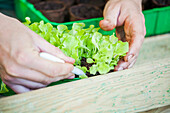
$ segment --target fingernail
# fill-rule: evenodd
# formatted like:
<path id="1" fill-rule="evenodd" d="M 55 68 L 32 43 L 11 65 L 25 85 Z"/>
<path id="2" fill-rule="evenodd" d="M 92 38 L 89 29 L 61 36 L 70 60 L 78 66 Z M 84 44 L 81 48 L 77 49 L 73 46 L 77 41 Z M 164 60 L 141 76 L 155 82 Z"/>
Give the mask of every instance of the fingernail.
<path id="1" fill-rule="evenodd" d="M 69 60 L 72 62 L 75 62 L 75 59 L 74 59 L 70 57 L 69 56 Z"/>
<path id="2" fill-rule="evenodd" d="M 132 55 L 129 55 L 128 57 L 128 61 L 127 62 L 132 58 Z"/>
<path id="3" fill-rule="evenodd" d="M 136 61 L 135 59 L 128 67 L 128 68 L 132 68 Z"/>
<path id="4" fill-rule="evenodd" d="M 123 70 L 123 68 L 121 67 L 119 67 L 118 70 L 119 71 Z"/>
<path id="5" fill-rule="evenodd" d="M 101 25 L 102 27 L 103 28 L 107 28 L 110 22 L 108 20 L 104 19 L 104 21 L 103 19 Z"/>
<path id="6" fill-rule="evenodd" d="M 108 23 L 109 25 L 110 21 L 106 19 L 107 20 L 104 20 L 107 25 Z"/>
<path id="7" fill-rule="evenodd" d="M 76 76 L 72 76 L 68 77 L 68 79 L 74 79 L 75 77 Z"/>
<path id="8" fill-rule="evenodd" d="M 128 67 L 128 68 L 132 68 L 133 64 L 132 62 Z"/>

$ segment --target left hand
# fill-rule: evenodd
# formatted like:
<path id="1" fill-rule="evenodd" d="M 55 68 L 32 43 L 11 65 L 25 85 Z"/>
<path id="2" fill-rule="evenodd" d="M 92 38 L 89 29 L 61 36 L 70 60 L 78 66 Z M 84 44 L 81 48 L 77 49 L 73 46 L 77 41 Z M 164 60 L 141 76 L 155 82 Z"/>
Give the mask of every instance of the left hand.
<path id="1" fill-rule="evenodd" d="M 106 5 L 103 13 L 104 19 L 100 21 L 100 24 L 99 24 L 102 29 L 107 31 L 114 30 L 112 29 L 116 28 L 116 35 L 119 39 L 120 40 L 127 41 L 129 44 L 129 51 L 125 57 L 121 60 L 119 61 L 117 66 L 115 67 L 115 71 L 123 70 L 124 69 L 131 68 L 135 63 L 139 53 L 141 47 L 144 40 L 144 37 L 146 33 L 145 25 L 145 21 L 144 16 L 142 13 L 141 2 L 143 1 L 139 0 L 109 0 Z M 122 39 L 124 38 L 125 40 Z"/>

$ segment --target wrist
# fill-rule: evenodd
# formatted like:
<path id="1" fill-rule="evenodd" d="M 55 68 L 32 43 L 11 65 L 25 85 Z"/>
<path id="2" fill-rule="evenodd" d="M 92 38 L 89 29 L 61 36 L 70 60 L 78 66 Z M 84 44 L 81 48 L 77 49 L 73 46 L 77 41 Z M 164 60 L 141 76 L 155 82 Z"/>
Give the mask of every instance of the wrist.
<path id="1" fill-rule="evenodd" d="M 135 3 L 136 1 L 136 3 L 142 12 L 142 0 L 133 0 Z"/>

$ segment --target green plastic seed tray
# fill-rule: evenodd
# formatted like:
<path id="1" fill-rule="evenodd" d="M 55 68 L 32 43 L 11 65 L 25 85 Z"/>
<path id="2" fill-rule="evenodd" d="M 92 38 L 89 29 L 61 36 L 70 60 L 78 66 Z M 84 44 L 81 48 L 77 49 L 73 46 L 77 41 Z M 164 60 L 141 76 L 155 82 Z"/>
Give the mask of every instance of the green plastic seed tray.
<path id="1" fill-rule="evenodd" d="M 99 24 L 100 20 L 104 19 L 102 17 L 100 18 L 87 19 L 85 20 L 76 21 L 61 23 L 52 22 L 47 19 L 42 13 L 34 8 L 33 4 L 32 4 L 28 2 L 26 1 L 28 0 L 15 0 L 15 9 L 17 18 L 23 22 L 24 20 L 25 22 L 25 17 L 30 17 L 32 22 L 38 22 L 42 20 L 44 20 L 46 22 L 50 23 L 54 26 L 56 26 L 60 24 L 68 25 L 67 26 L 70 30 L 72 25 L 72 24 L 76 22 L 77 23 L 78 23 L 82 22 L 86 24 L 86 27 L 90 27 L 88 26 L 92 24 L 96 26 L 94 27 L 99 27 Z M 100 32 L 104 35 L 112 35 L 115 30 L 110 31 L 106 31 L 100 30 Z"/>
<path id="2" fill-rule="evenodd" d="M 170 32 L 170 15 L 169 17 L 170 11 L 170 6 L 166 7 L 160 8 L 157 8 L 150 10 L 143 11 L 143 13 L 145 17 L 146 33 L 147 33 L 146 36 L 159 35 L 159 34 L 168 33 Z"/>
<path id="3" fill-rule="evenodd" d="M 153 9 L 152 10 L 148 10 L 144 11 L 143 12 L 145 19 L 146 32 L 146 36 L 150 36 L 155 35 L 155 31 L 157 20 L 157 10 Z"/>
<path id="4" fill-rule="evenodd" d="M 32 22 L 38 22 L 42 20 L 43 20 L 50 23 L 54 26 L 56 26 L 60 24 L 63 24 L 68 26 L 68 28 L 71 28 L 72 24 L 76 22 L 76 23 L 83 22 L 86 24 L 86 28 L 87 27 L 92 24 L 96 26 L 97 27 L 99 27 L 99 21 L 103 19 L 104 18 L 96 18 L 83 20 L 70 22 L 61 23 L 51 22 L 39 11 L 34 8 L 33 4 L 30 3 L 25 0 L 15 0 L 15 8 L 17 17 L 22 21 L 25 21 L 25 17 L 30 17 Z M 166 33 L 170 32 L 170 21 L 167 20 L 170 20 L 170 16 L 167 15 L 170 14 L 170 7 L 162 7 L 164 8 L 159 8 L 143 11 L 145 17 L 146 25 L 146 36 L 150 36 L 159 34 Z M 111 35 L 115 30 L 115 29 L 111 31 L 106 31 L 100 30 L 100 32 L 104 35 Z"/>
<path id="5" fill-rule="evenodd" d="M 170 6 L 168 7 L 166 7 L 158 9 L 157 10 L 158 15 L 157 16 L 157 22 L 155 32 L 155 34 L 157 34 L 170 33 Z"/>

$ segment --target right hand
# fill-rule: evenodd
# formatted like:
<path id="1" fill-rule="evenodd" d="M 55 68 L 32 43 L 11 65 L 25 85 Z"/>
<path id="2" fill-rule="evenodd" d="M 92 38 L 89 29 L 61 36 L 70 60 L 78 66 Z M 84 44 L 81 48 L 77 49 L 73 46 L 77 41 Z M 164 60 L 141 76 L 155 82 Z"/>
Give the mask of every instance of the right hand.
<path id="1" fill-rule="evenodd" d="M 56 47 L 55 47 L 46 41 L 41 37 L 32 31 L 17 20 L 6 16 L 0 13 L 0 24 L 1 22 L 0 29 L 0 76 L 3 82 L 8 86 L 14 91 L 17 93 L 22 93 L 30 91 L 34 89 L 36 89 L 44 87 L 53 82 L 70 77 L 70 78 L 74 78 L 74 74 L 70 72 L 74 69 L 73 63 L 76 61 L 72 58 L 68 57 L 61 52 L 61 50 Z M 64 60 L 67 63 L 57 63 L 41 58 L 39 55 L 40 52 L 45 52 L 58 57 Z"/>
<path id="2" fill-rule="evenodd" d="M 126 55 L 121 59 L 115 67 L 114 71 L 119 71 L 125 69 L 131 68 L 135 63 L 139 54 L 139 52 L 142 46 L 146 32 L 145 25 L 145 21 L 144 16 L 142 13 L 141 2 L 143 1 L 139 0 L 109 0 L 106 5 L 103 13 L 104 19 L 100 21 L 100 26 L 102 29 L 107 31 L 112 30 L 116 27 L 116 36 L 117 36 L 119 40 L 126 41 L 129 43 L 129 50 Z"/>

